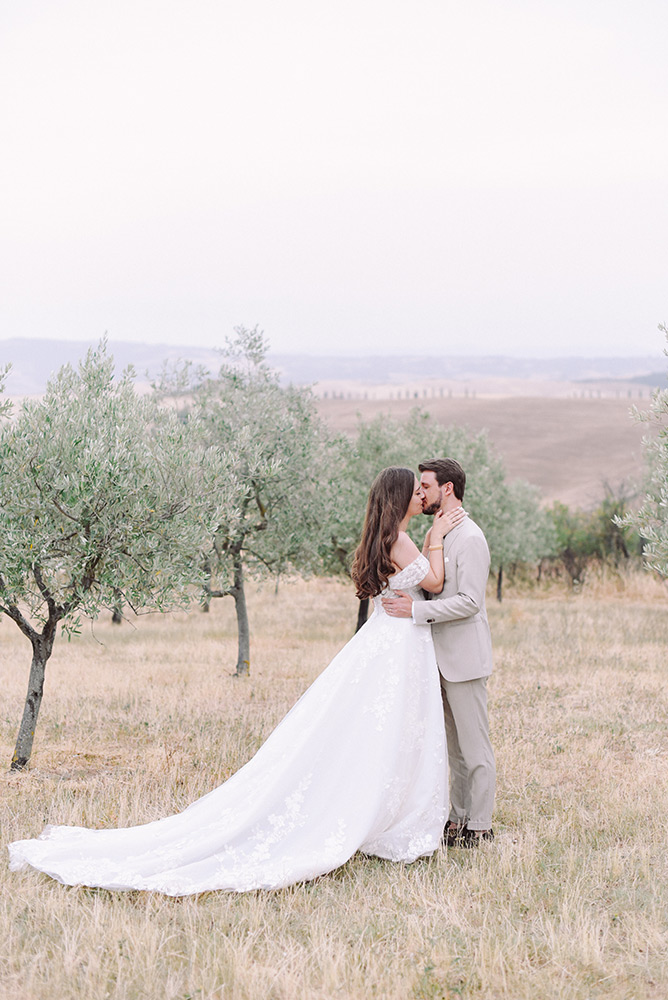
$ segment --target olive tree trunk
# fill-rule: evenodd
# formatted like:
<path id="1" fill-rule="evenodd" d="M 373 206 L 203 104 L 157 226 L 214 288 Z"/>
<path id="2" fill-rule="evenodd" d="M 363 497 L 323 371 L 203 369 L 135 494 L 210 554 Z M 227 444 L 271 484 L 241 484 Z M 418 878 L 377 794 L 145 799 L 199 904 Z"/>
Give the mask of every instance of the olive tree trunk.
<path id="1" fill-rule="evenodd" d="M 368 615 L 369 603 L 369 598 L 364 598 L 359 600 L 359 604 L 356 628 L 356 632 L 360 630 L 362 626 L 366 623 Z"/>
<path id="2" fill-rule="evenodd" d="M 28 625 L 27 629 L 21 626 L 23 631 L 31 641 L 33 652 L 27 693 L 23 712 L 11 765 L 11 770 L 24 770 L 27 766 L 32 752 L 35 730 L 43 695 L 46 664 L 52 652 L 56 629 L 57 621 L 49 617 L 42 633 L 38 633 Z"/>
<path id="3" fill-rule="evenodd" d="M 234 569 L 234 583 L 231 593 L 234 598 L 238 630 L 238 655 L 235 676 L 247 676 L 250 672 L 250 634 L 244 583 L 243 564 L 240 554 L 235 560 Z"/>
<path id="4" fill-rule="evenodd" d="M 213 590 L 208 584 L 205 588 L 206 597 L 204 610 L 208 611 L 210 599 L 232 596 L 235 602 L 238 636 L 238 652 L 235 676 L 248 676 L 250 672 L 250 632 L 245 590 L 241 544 L 237 544 L 232 550 L 234 573 L 232 586 L 224 590 Z"/>
<path id="5" fill-rule="evenodd" d="M 503 566 L 500 564 L 497 575 L 496 593 L 496 597 L 498 602 L 502 602 L 503 573 Z"/>

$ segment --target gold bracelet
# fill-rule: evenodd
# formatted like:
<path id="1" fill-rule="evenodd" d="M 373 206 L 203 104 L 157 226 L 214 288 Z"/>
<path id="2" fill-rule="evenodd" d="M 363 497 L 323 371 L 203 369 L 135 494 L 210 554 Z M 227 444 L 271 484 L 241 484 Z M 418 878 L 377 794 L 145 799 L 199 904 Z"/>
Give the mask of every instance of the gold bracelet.
<path id="1" fill-rule="evenodd" d="M 430 545 L 428 548 L 429 551 L 434 550 L 440 550 L 442 549 L 442 545 Z"/>

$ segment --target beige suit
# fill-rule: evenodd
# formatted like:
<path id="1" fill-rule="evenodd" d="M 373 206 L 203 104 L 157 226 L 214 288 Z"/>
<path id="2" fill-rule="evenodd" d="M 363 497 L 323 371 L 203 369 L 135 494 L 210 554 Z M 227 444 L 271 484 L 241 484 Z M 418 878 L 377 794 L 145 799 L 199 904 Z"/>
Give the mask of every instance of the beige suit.
<path id="1" fill-rule="evenodd" d="M 486 679 L 492 670 L 491 639 L 485 604 L 485 594 L 490 562 L 489 551 L 483 532 L 469 517 L 444 538 L 445 576 L 443 591 L 427 600 L 413 602 L 413 619 L 418 624 L 430 624 L 441 678 L 450 770 L 451 820 L 475 830 L 490 830 L 495 788 L 495 761 L 489 737 Z"/>

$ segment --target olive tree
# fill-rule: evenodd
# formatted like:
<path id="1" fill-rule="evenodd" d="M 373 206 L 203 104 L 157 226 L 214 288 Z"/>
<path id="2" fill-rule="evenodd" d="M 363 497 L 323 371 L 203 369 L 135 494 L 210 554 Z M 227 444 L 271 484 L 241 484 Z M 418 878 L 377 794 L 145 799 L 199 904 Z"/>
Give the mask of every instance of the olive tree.
<path id="1" fill-rule="evenodd" d="M 235 604 L 238 632 L 237 677 L 250 673 L 250 632 L 245 589 L 247 577 L 278 577 L 293 572 L 304 574 L 322 567 L 322 538 L 327 534 L 325 496 L 331 489 L 332 471 L 328 460 L 333 446 L 308 388 L 282 385 L 278 374 L 266 363 L 267 344 L 261 330 L 238 327 L 223 352 L 223 361 L 216 376 L 199 380 L 190 393 L 189 419 L 194 419 L 206 444 L 227 452 L 234 481 L 234 504 L 239 516 L 218 525 L 201 557 L 208 576 L 207 598 L 231 596 Z"/>
<path id="2" fill-rule="evenodd" d="M 491 567 L 497 578 L 496 595 L 498 601 L 502 601 L 504 568 L 509 567 L 513 570 L 518 564 L 534 566 L 554 553 L 556 544 L 556 534 L 553 521 L 548 510 L 542 507 L 538 488 L 524 480 L 513 480 L 500 486 L 495 498 L 497 508 L 490 536 Z"/>
<path id="3" fill-rule="evenodd" d="M 644 541 L 644 556 L 647 567 L 654 570 L 664 577 L 668 577 L 668 388 L 655 391 L 648 411 L 633 410 L 635 418 L 649 424 L 653 431 L 645 437 L 644 442 L 647 470 L 643 501 L 638 510 L 617 520 L 620 524 L 633 526 Z M 661 324 L 660 329 L 668 337 L 668 328 Z"/>
<path id="4" fill-rule="evenodd" d="M 191 596 L 193 577 L 192 554 L 215 525 L 233 521 L 229 470 L 221 451 L 204 448 L 188 427 L 149 396 L 136 395 L 131 369 L 117 379 L 105 344 L 89 352 L 77 371 L 67 365 L 50 381 L 43 399 L 25 401 L 15 416 L 0 427 L 0 612 L 12 620 L 31 643 L 32 657 L 27 694 L 11 767 L 23 769 L 29 761 L 42 696 L 46 667 L 58 632 L 76 633 L 82 616 L 92 617 L 122 601 L 136 612 L 187 604 Z"/>
<path id="5" fill-rule="evenodd" d="M 633 527 L 632 523 L 625 520 L 627 514 L 631 512 L 638 495 L 637 490 L 623 481 L 615 488 L 606 480 L 603 484 L 604 498 L 594 512 L 594 524 L 598 540 L 599 554 L 602 561 L 616 569 L 627 564 L 642 551 L 642 543 L 640 537 Z"/>
<path id="6" fill-rule="evenodd" d="M 10 371 L 12 365 L 6 365 L 4 369 L 0 370 L 0 396 L 4 391 L 6 378 Z M 12 405 L 10 400 L 2 400 L 0 403 L 0 418 L 7 416 L 11 411 Z"/>

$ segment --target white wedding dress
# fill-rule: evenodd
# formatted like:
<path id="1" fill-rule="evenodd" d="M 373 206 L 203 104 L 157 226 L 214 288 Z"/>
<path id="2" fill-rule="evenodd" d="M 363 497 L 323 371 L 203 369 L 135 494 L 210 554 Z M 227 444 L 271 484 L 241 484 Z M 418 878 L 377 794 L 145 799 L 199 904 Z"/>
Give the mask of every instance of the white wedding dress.
<path id="1" fill-rule="evenodd" d="M 66 884 L 102 887 L 113 890 L 154 890 L 174 897 L 214 890 L 274 889 L 313 878 L 341 866 L 357 851 L 407 863 L 438 849 L 446 816 L 447 765 L 441 693 L 430 628 L 386 615 L 377 597 L 372 617 L 336 656 L 275 729 L 253 758 L 226 782 L 175 815 L 140 826 L 106 830 L 48 825 L 39 838 L 10 843 L 10 866 L 14 871 L 31 866 Z M 422 555 L 390 580 L 391 589 L 401 589 L 420 599 L 419 584 L 429 567 Z"/>

